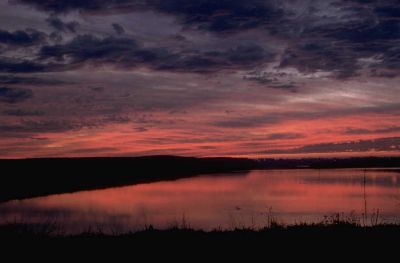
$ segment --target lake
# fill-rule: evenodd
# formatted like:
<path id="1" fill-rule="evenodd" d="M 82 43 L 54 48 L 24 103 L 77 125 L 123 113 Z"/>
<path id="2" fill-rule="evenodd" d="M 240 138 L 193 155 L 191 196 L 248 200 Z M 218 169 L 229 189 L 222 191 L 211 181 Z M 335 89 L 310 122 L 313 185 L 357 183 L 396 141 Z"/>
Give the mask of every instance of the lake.
<path id="1" fill-rule="evenodd" d="M 400 222 L 400 174 L 398 170 L 390 169 L 331 169 L 321 170 L 300 169 L 296 170 L 262 170 L 212 175 L 206 175 L 172 181 L 167 181 L 121 187 L 48 196 L 23 200 L 14 200 L 0 204 L 0 224 L 11 222 L 34 223 L 55 223 L 68 233 L 78 233 L 83 231 L 100 229 L 106 232 L 120 232 L 140 230 L 149 225 L 159 228 L 178 226 L 189 226 L 196 229 L 230 229 L 238 227 L 263 227 L 273 219 L 286 224 L 305 222 L 319 222 L 327 216 L 342 212 L 345 217 L 353 216 L 362 223 L 369 224 L 377 213 L 380 222 Z"/>

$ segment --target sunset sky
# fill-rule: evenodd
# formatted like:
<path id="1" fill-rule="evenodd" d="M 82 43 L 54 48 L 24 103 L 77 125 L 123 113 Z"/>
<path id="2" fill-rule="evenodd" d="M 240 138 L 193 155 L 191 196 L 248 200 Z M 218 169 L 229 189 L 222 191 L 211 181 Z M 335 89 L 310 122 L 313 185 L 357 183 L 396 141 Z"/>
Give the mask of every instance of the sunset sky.
<path id="1" fill-rule="evenodd" d="M 284 1 L 248 0 L 0 0 L 0 158 L 159 155 L 261 157 L 348 156 L 391 156 L 400 154 L 400 2 L 396 0 L 288 0 Z"/>

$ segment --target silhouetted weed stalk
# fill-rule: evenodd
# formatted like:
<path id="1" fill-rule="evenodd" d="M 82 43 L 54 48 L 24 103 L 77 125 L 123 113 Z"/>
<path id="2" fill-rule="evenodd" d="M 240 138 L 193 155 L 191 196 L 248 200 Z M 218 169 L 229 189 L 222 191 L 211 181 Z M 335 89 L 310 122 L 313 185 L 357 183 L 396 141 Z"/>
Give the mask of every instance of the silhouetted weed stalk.
<path id="1" fill-rule="evenodd" d="M 168 229 L 175 230 L 187 230 L 191 229 L 190 223 L 189 223 L 185 213 L 183 213 L 181 219 L 177 219 L 169 223 L 169 225 Z M 154 229 L 154 227 L 150 224 L 144 229 L 148 229 L 150 226 L 150 229 Z"/>
<path id="2" fill-rule="evenodd" d="M 266 214 L 266 226 L 265 224 L 264 228 L 275 228 L 280 226 L 284 224 L 283 223 L 278 221 L 278 219 L 274 214 L 271 206 L 270 208 L 269 206 L 268 211 Z"/>

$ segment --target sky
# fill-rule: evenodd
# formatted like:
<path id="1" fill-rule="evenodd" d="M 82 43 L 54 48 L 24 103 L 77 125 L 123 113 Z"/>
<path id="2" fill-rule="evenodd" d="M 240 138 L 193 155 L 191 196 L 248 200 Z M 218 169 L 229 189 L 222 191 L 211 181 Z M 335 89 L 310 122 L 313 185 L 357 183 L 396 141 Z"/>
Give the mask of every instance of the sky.
<path id="1" fill-rule="evenodd" d="M 397 156 L 400 150 L 400 0 L 281 0 L 85 0 L 0 0 L 0 158 L 16 158 L 159 155 L 256 157 L 294 157 Z"/>

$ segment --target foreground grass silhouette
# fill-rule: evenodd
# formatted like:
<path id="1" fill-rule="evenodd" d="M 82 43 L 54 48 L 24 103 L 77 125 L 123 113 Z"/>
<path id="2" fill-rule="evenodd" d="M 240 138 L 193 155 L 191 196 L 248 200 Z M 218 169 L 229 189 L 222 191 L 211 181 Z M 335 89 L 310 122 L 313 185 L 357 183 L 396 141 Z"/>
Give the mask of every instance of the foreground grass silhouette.
<path id="1" fill-rule="evenodd" d="M 50 222 L 33 224 L 17 223 L 17 222 L 0 225 L 0 240 L 76 240 L 102 240 L 125 241 L 165 240 L 176 239 L 197 241 L 228 240 L 232 241 L 241 239 L 257 241 L 258 240 L 268 241 L 285 240 L 292 239 L 296 240 L 327 237 L 331 238 L 348 237 L 359 239 L 360 242 L 365 238 L 371 239 L 372 238 L 400 238 L 400 224 L 396 223 L 380 223 L 371 217 L 368 224 L 364 225 L 361 219 L 350 216 L 346 217 L 342 214 L 334 214 L 317 223 L 303 223 L 288 225 L 282 223 L 278 223 L 275 219 L 269 220 L 268 225 L 258 229 L 244 226 L 228 230 L 217 229 L 212 231 L 196 230 L 190 227 L 186 221 L 166 229 L 155 229 L 152 225 L 148 225 L 142 230 L 131 232 L 111 232 L 98 227 L 89 229 L 79 234 L 66 234 L 56 222 L 52 223 Z"/>
<path id="2" fill-rule="evenodd" d="M 386 224 L 380 223 L 364 226 L 360 222 L 347 218 L 333 216 L 319 223 L 311 224 L 283 225 L 272 221 L 263 229 L 241 228 L 229 230 L 219 230 L 209 231 L 195 230 L 185 225 L 176 226 L 165 230 L 154 229 L 151 225 L 139 232 L 106 234 L 100 229 L 92 230 L 76 235 L 67 235 L 61 232 L 56 224 L 47 223 L 34 225 L 30 224 L 12 223 L 0 226 L 0 240 L 3 254 L 14 249 L 25 253 L 14 253 L 13 257 L 26 256 L 31 260 L 34 255 L 41 260 L 47 256 L 53 261 L 57 259 L 80 260 L 86 258 L 92 260 L 103 260 L 107 257 L 114 262 L 129 259 L 136 261 L 140 259 L 145 261 L 150 260 L 183 259 L 190 262 L 194 260 L 206 261 L 219 259 L 224 261 L 231 260 L 236 261 L 240 259 L 246 262 L 266 258 L 284 260 L 282 259 L 329 260 L 370 259 L 381 260 L 397 256 L 400 237 L 400 224 Z"/>
<path id="3" fill-rule="evenodd" d="M 264 257 L 281 260 L 286 259 L 297 260 L 340 260 L 377 258 L 379 263 L 386 258 L 390 259 L 398 255 L 398 242 L 400 238 L 400 225 L 382 225 L 370 227 L 364 227 L 344 224 L 336 225 L 300 225 L 284 227 L 278 226 L 262 230 L 242 229 L 227 231 L 215 231 L 207 232 L 190 229 L 184 229 L 178 228 L 165 230 L 147 229 L 139 232 L 116 235 L 110 235 L 92 232 L 73 236 L 53 236 L 44 234 L 21 232 L 9 226 L 0 228 L 0 241 L 4 252 L 10 249 L 16 249 L 22 252 L 18 256 L 27 256 L 31 260 L 34 255 L 41 260 L 45 257 L 50 257 L 51 260 L 60 259 L 72 261 L 80 259 L 103 260 L 108 257 L 111 262 L 118 262 L 124 260 L 141 261 L 155 260 L 160 261 L 181 259 L 191 263 L 194 259 L 208 262 L 208 260 L 227 260 L 235 262 L 240 259 L 246 262 L 252 262 Z M 31 251 L 27 255 L 25 251 Z"/>

